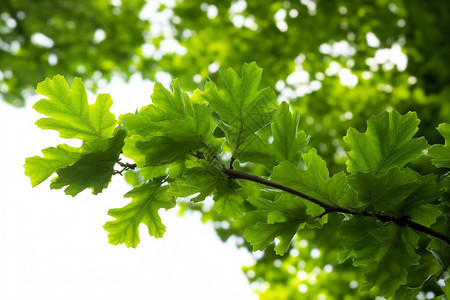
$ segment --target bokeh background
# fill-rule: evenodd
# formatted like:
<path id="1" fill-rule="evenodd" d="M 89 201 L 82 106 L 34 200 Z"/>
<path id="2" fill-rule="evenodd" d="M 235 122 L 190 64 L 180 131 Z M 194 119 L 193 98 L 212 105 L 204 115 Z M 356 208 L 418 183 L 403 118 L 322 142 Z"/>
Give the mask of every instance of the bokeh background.
<path id="1" fill-rule="evenodd" d="M 46 298 L 74 295 L 140 296 L 159 295 L 156 299 L 189 294 L 205 299 L 234 295 L 234 299 L 252 299 L 251 290 L 257 290 L 261 299 L 374 299 L 376 295 L 360 292 L 361 276 L 350 264 L 336 264 L 339 236 L 335 229 L 339 216 L 333 217 L 321 232 L 304 231 L 292 245 L 288 256 L 277 257 L 270 248 L 263 253 L 249 254 L 249 246 L 241 236 L 244 227 L 255 220 L 242 219 L 230 222 L 210 210 L 210 205 L 181 207 L 186 217 L 178 218 L 178 212 L 166 213 L 168 232 L 163 240 L 144 239 L 137 251 L 109 246 L 102 228 L 108 208 L 123 206 L 122 196 L 129 188 L 121 178 L 114 179 L 109 190 L 97 198 L 85 192 L 73 200 L 59 191 L 50 193 L 45 184 L 32 191 L 21 167 L 26 156 L 38 155 L 40 149 L 55 144 L 57 136 L 36 129 L 33 124 L 38 117 L 30 108 L 37 99 L 33 91 L 37 83 L 56 74 L 63 74 L 69 81 L 76 76 L 81 77 L 92 93 L 107 92 L 113 96 L 115 114 L 130 112 L 149 103 L 153 82 L 158 81 L 168 86 L 173 78 L 180 77 L 182 88 L 192 91 L 202 87 L 207 78 L 215 79 L 218 70 L 224 66 L 239 69 L 244 62 L 256 61 L 264 70 L 262 85 L 276 88 L 279 101 L 288 101 L 301 115 L 301 128 L 311 135 L 310 146 L 317 148 L 332 173 L 345 169 L 345 146 L 341 140 L 349 126 L 364 131 L 367 118 L 384 110 L 416 111 L 421 122 L 419 134 L 425 136 L 430 144 L 444 142 L 435 129 L 439 123 L 450 121 L 450 1 L 432 0 L 295 0 L 276 1 L 268 0 L 187 0 L 183 1 L 123 0 L 74 1 L 64 0 L 1 0 L 0 6 L 0 117 L 2 132 L 1 164 L 2 168 L 1 229 L 6 240 L 2 247 L 0 279 L 1 290 L 11 299 L 39 295 Z M 421 173 L 439 172 L 424 158 L 410 166 Z M 417 296 L 422 299 L 435 297 L 439 290 L 437 285 L 430 284 Z M 243 273 L 237 269 L 246 264 Z"/>

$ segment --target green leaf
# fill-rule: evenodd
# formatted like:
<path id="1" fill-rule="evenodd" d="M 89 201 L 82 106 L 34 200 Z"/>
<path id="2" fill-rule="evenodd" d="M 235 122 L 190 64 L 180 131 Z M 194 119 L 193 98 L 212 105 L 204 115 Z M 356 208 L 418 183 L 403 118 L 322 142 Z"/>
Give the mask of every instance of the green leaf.
<path id="1" fill-rule="evenodd" d="M 403 299 L 407 300 L 412 299 L 418 299 L 414 297 L 420 292 L 430 279 L 433 275 L 430 274 L 438 274 L 440 271 L 440 267 L 439 265 L 431 254 L 425 252 L 421 252 L 421 257 L 418 264 L 412 265 L 408 268 L 407 283 L 396 290 L 395 294 L 394 299 Z"/>
<path id="2" fill-rule="evenodd" d="M 450 298 L 450 277 L 446 279 L 445 281 L 445 285 L 446 286 L 442 287 L 442 289 L 447 297 L 448 298 Z"/>
<path id="3" fill-rule="evenodd" d="M 450 168 L 450 124 L 443 123 L 439 125 L 438 129 L 440 133 L 445 139 L 445 145 L 434 145 L 428 150 L 428 154 L 432 159 L 432 163 L 436 166 L 440 168 Z"/>
<path id="4" fill-rule="evenodd" d="M 65 167 L 73 163 L 78 160 L 81 154 L 80 149 L 76 148 L 63 144 L 56 147 L 50 147 L 42 150 L 43 157 L 37 156 L 26 158 L 24 166 L 25 170 L 25 174 L 31 179 L 31 183 L 33 187 L 38 185 L 50 176 L 57 170 Z"/>
<path id="5" fill-rule="evenodd" d="M 193 107 L 190 99 L 187 93 L 183 92 L 178 79 L 174 79 L 172 83 L 173 92 L 168 91 L 161 83 L 155 83 L 152 95 L 151 94 L 152 104 L 142 107 L 137 114 L 130 114 L 130 113 L 120 116 L 120 121 L 131 133 L 135 133 L 143 137 L 157 135 L 170 121 L 183 120 L 187 117 L 194 117 Z M 210 118 L 205 118 L 205 122 L 211 122 Z"/>
<path id="6" fill-rule="evenodd" d="M 288 194 L 282 193 L 277 200 L 273 201 L 260 197 L 250 197 L 248 200 L 252 205 L 256 207 L 256 212 L 267 212 L 269 215 L 268 223 L 280 222 L 284 222 L 288 220 L 296 220 L 302 222 L 312 221 L 311 224 L 317 224 L 319 223 L 312 218 L 324 212 L 324 209 L 313 203 L 304 200 L 299 197 Z M 285 217 L 281 217 L 278 213 L 276 221 L 274 218 L 273 212 L 280 212 Z"/>
<path id="7" fill-rule="evenodd" d="M 303 130 L 299 131 L 298 128 L 300 120 L 300 115 L 296 111 L 293 115 L 289 110 L 289 104 L 282 102 L 279 108 L 279 112 L 274 123 L 272 125 L 273 141 L 272 145 L 275 153 L 277 163 L 286 160 L 295 165 L 301 160 L 301 152 L 308 142 L 309 138 Z"/>
<path id="8" fill-rule="evenodd" d="M 128 135 L 125 141 L 123 148 L 123 155 L 131 159 L 136 163 L 138 168 L 142 168 L 146 165 L 145 160 L 145 155 L 136 147 L 136 143 L 145 141 L 145 139 L 141 136 L 137 134 L 131 134 L 128 131 Z"/>
<path id="9" fill-rule="evenodd" d="M 218 126 L 224 131 L 229 143 L 236 149 L 256 132 L 268 125 L 272 122 L 275 111 L 275 94 L 272 89 L 268 88 L 258 91 L 258 87 L 261 79 L 262 71 L 254 62 L 243 65 L 241 77 L 231 68 L 219 71 L 219 77 L 225 88 L 218 88 L 212 81 L 206 82 L 205 91 L 195 94 L 208 103 L 219 115 Z"/>
<path id="10" fill-rule="evenodd" d="M 53 189 L 60 189 L 65 186 L 69 186 L 65 190 L 66 194 L 74 196 L 80 192 L 87 188 L 92 188 L 93 194 L 97 194 L 107 187 L 114 172 L 114 166 L 118 159 L 121 152 L 126 134 L 125 130 L 118 130 L 114 137 L 108 139 L 109 147 L 104 151 L 83 154 L 74 164 L 58 170 L 56 172 L 58 177 L 54 178 L 50 186 Z"/>
<path id="11" fill-rule="evenodd" d="M 196 202 L 202 201 L 214 191 L 218 182 L 222 181 L 227 180 L 226 176 L 216 168 L 206 167 L 194 167 L 190 168 L 183 172 L 183 175 L 171 184 L 169 192 L 176 197 L 184 197 L 191 196 L 198 193 L 191 201 Z"/>
<path id="12" fill-rule="evenodd" d="M 41 129 L 52 129 L 58 131 L 63 138 L 78 138 L 84 140 L 91 140 L 97 138 L 105 139 L 111 137 L 113 131 L 117 123 L 114 115 L 109 110 L 112 104 L 111 96 L 104 94 L 99 94 L 95 103 L 91 105 L 88 104 L 85 87 L 80 78 L 74 78 L 71 90 L 64 78 L 59 75 L 55 75 L 51 81 L 48 77 L 45 81 L 39 83 L 36 91 L 41 94 L 48 97 L 48 99 L 41 99 L 32 107 L 37 111 L 44 114 L 50 118 L 39 119 L 36 123 Z"/>
<path id="13" fill-rule="evenodd" d="M 162 223 L 158 211 L 162 208 L 168 209 L 173 208 L 176 204 L 175 199 L 169 197 L 168 193 L 169 185 L 162 185 L 161 180 L 154 180 L 134 188 L 123 197 L 132 198 L 132 201 L 127 205 L 121 208 L 111 209 L 108 212 L 109 215 L 115 218 L 115 220 L 106 222 L 104 226 L 105 230 L 109 232 L 108 237 L 111 244 L 115 245 L 123 243 L 128 247 L 135 247 L 140 243 L 139 228 L 140 223 L 147 225 L 149 234 L 157 238 L 161 238 L 165 232 L 166 228 Z"/>
<path id="14" fill-rule="evenodd" d="M 436 182 L 436 176 L 432 175 L 422 176 L 408 168 L 400 169 L 396 167 L 389 170 L 386 174 L 377 176 L 369 173 L 362 173 L 360 172 L 349 175 L 348 182 L 358 193 L 359 200 L 366 205 L 378 212 L 386 215 L 397 216 L 409 216 L 412 220 L 420 223 L 426 226 L 433 224 L 441 213 L 439 209 L 430 202 L 439 198 L 438 188 Z"/>
<path id="15" fill-rule="evenodd" d="M 172 138 L 165 136 L 160 136 L 154 137 L 147 141 L 143 142 L 137 142 L 136 146 L 141 152 L 146 154 L 146 165 L 151 166 L 156 166 L 165 164 L 173 162 L 179 160 L 184 160 L 186 156 L 188 151 L 196 150 L 201 148 L 205 145 L 201 141 L 195 140 L 191 140 L 190 137 L 186 135 L 182 135 L 176 140 Z"/>
<path id="16" fill-rule="evenodd" d="M 133 170 L 129 170 L 124 173 L 124 178 L 127 183 L 132 186 L 137 186 L 142 184 L 143 182 L 142 177 L 139 173 L 138 171 Z"/>
<path id="17" fill-rule="evenodd" d="M 172 83 L 172 87 L 173 93 L 167 90 L 163 85 L 156 82 L 151 97 L 153 105 L 151 107 L 151 116 L 152 120 L 158 122 L 166 120 L 181 120 L 189 116 L 193 116 L 194 114 L 191 101 L 187 93 L 183 92 L 181 88 L 180 83 L 178 79 L 174 79 Z"/>
<path id="18" fill-rule="evenodd" d="M 182 91 L 177 79 L 172 82 L 173 93 L 164 88 L 161 84 L 156 84 L 152 96 L 153 103 L 141 109 L 138 114 L 129 114 L 120 117 L 126 128 L 132 133 L 131 138 L 126 141 L 124 155 L 136 159 L 138 167 L 151 166 L 160 166 L 180 160 L 184 160 L 188 152 L 202 149 L 204 153 L 214 155 L 220 151 L 222 141 L 213 136 L 214 125 L 211 117 L 212 109 L 203 104 L 196 102 L 192 103 L 188 95 Z"/>
<path id="19" fill-rule="evenodd" d="M 427 250 L 429 250 L 440 265 L 443 270 L 450 268 L 450 256 L 449 245 L 439 239 L 432 239 L 427 246 Z M 446 209 L 445 214 L 440 216 L 435 224 L 433 224 L 432 229 L 442 233 L 448 235 L 450 234 L 450 226 L 448 220 L 449 211 L 448 207 L 443 208 Z"/>
<path id="20" fill-rule="evenodd" d="M 305 165 L 305 170 L 300 169 L 288 161 L 284 161 L 273 169 L 271 180 L 302 192 L 310 196 L 327 203 L 350 208 L 358 206 L 356 194 L 352 188 L 348 185 L 346 176 L 344 172 L 337 173 L 330 179 L 325 161 L 318 155 L 315 149 L 311 149 L 308 153 L 302 155 Z"/>
<path id="21" fill-rule="evenodd" d="M 406 284 L 408 272 L 408 267 L 418 263 L 420 256 L 415 253 L 419 237 L 413 230 L 407 227 L 401 227 L 388 223 L 384 224 L 374 219 L 355 216 L 341 224 L 341 234 L 342 238 L 341 243 L 344 249 L 340 256 L 341 261 L 351 257 L 355 266 L 361 266 L 368 282 L 363 287 L 369 291 L 376 285 L 379 295 L 390 297 L 401 285 Z"/>
<path id="22" fill-rule="evenodd" d="M 264 141 L 260 138 L 256 138 L 252 139 L 248 142 L 244 142 L 240 149 L 234 155 L 242 162 L 249 161 L 261 164 L 269 168 L 271 168 L 286 160 L 295 165 L 297 165 L 301 158 L 301 152 L 308 142 L 309 138 L 304 131 L 299 131 L 298 128 L 300 117 L 298 113 L 292 114 L 289 110 L 289 105 L 284 101 L 280 106 L 275 119 L 271 126 L 273 138 L 273 142 L 270 144 Z"/>
<path id="23" fill-rule="evenodd" d="M 251 243 L 253 247 L 253 251 L 260 250 L 264 250 L 267 246 L 269 244 L 274 241 L 275 238 L 279 238 L 279 243 L 276 245 L 275 250 L 278 255 L 283 255 L 287 250 L 292 239 L 297 231 L 299 224 L 298 222 L 294 222 L 290 223 L 286 222 L 284 223 L 276 223 L 270 224 L 262 223 L 258 223 L 251 227 L 245 229 L 244 233 L 244 237 Z"/>
<path id="24" fill-rule="evenodd" d="M 419 181 L 419 175 L 410 169 L 405 169 L 393 168 L 385 174 L 381 176 L 376 176 L 369 173 L 355 173 L 348 176 L 348 182 L 358 193 L 359 200 L 367 205 L 369 205 L 379 212 L 383 212 L 395 214 L 401 214 L 404 202 L 411 193 L 417 188 L 417 184 Z"/>
<path id="25" fill-rule="evenodd" d="M 267 224 L 259 222 L 253 226 L 246 229 L 243 236 L 252 244 L 254 250 L 262 250 L 278 236 L 278 242 L 274 249 L 278 255 L 282 255 L 286 252 L 293 237 L 298 230 L 308 224 L 315 227 L 320 227 L 321 223 L 310 215 L 316 215 L 324 211 L 315 204 L 308 203 L 297 197 L 290 195 L 281 194 L 276 201 L 272 201 L 259 197 L 254 197 L 247 199 L 257 209 L 253 212 L 264 212 L 268 213 L 267 220 Z"/>
<path id="26" fill-rule="evenodd" d="M 213 197 L 215 202 L 214 207 L 217 212 L 224 215 L 229 218 L 233 219 L 237 219 L 243 215 L 243 206 L 242 204 L 244 200 L 238 192 L 242 187 L 237 182 L 233 181 L 224 180 L 219 182 L 216 186 L 216 191 Z"/>
<path id="27" fill-rule="evenodd" d="M 420 121 L 417 117 L 415 112 L 410 112 L 405 115 L 400 115 L 396 110 L 389 112 L 385 111 L 378 115 L 371 117 L 367 122 L 367 131 L 364 133 L 360 133 L 353 128 L 349 129 L 344 139 L 350 150 L 347 154 L 349 159 L 347 162 L 347 170 L 351 173 L 359 172 L 377 174 L 383 174 L 395 167 L 402 167 L 412 160 L 417 158 L 422 155 L 422 151 L 428 148 L 428 143 L 423 137 L 419 138 L 412 138 L 417 131 Z"/>

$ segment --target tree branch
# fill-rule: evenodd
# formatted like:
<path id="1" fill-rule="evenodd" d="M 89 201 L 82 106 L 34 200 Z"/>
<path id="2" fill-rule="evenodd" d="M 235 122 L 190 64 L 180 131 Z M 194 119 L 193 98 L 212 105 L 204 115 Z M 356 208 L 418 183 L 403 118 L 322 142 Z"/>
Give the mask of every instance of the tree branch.
<path id="1" fill-rule="evenodd" d="M 236 179 L 242 179 L 246 180 L 251 181 L 276 188 L 287 192 L 291 194 L 296 195 L 307 200 L 316 204 L 324 208 L 326 212 L 338 211 L 342 212 L 349 213 L 349 211 L 343 208 L 333 205 L 326 203 L 315 198 L 293 189 L 278 183 L 259 177 L 255 175 L 236 170 L 227 168 L 223 168 L 222 171 L 231 178 Z"/>
<path id="2" fill-rule="evenodd" d="M 360 215 L 368 217 L 373 217 L 383 222 L 392 222 L 399 226 L 407 226 L 417 231 L 427 234 L 444 242 L 450 246 L 450 236 L 432 229 L 410 220 L 405 216 L 390 216 L 379 214 L 372 214 L 368 212 L 363 212 L 351 211 L 345 208 L 327 203 L 305 194 L 301 192 L 275 182 L 259 177 L 255 175 L 232 169 L 223 167 L 221 171 L 233 179 L 241 179 L 250 181 L 268 186 L 273 187 L 297 196 L 316 204 L 325 209 L 325 212 L 320 215 L 321 216 L 333 212 L 337 212 L 354 215 Z"/>
<path id="3" fill-rule="evenodd" d="M 122 170 L 115 170 L 113 174 L 113 175 L 118 174 L 123 175 L 123 171 L 124 172 L 128 170 L 134 170 L 137 166 L 136 164 L 124 163 L 119 161 L 115 162 L 120 165 L 122 168 Z"/>

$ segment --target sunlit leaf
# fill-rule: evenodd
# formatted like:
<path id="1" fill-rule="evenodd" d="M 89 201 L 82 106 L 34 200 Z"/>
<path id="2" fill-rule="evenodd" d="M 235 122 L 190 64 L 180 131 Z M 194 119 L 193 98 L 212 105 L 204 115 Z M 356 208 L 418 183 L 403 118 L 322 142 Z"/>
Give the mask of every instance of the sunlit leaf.
<path id="1" fill-rule="evenodd" d="M 157 238 L 161 238 L 165 232 L 166 227 L 162 223 L 158 212 L 160 208 L 169 209 L 174 207 L 176 203 L 174 199 L 170 198 L 167 192 L 169 187 L 161 184 L 161 180 L 155 180 L 134 188 L 125 195 L 126 198 L 132 198 L 132 201 L 127 205 L 121 208 L 111 209 L 108 212 L 109 215 L 115 218 L 115 220 L 106 222 L 104 227 L 108 232 L 109 243 L 115 245 L 123 243 L 128 247 L 135 247 L 140 243 L 139 230 L 139 225 L 142 223 L 148 226 L 149 234 Z"/>
<path id="2" fill-rule="evenodd" d="M 210 107 L 214 109 L 219 115 L 218 125 L 225 133 L 229 143 L 236 149 L 257 131 L 271 123 L 273 119 L 275 111 L 275 93 L 269 87 L 258 91 L 258 87 L 261 79 L 262 71 L 255 63 L 243 64 L 241 77 L 231 68 L 219 72 L 220 83 L 224 85 L 223 89 L 219 87 L 211 81 L 206 84 L 205 91 L 198 94 L 203 100 L 209 103 Z"/>
<path id="3" fill-rule="evenodd" d="M 59 145 L 56 147 L 50 147 L 42 150 L 43 157 L 38 156 L 34 156 L 26 159 L 24 166 L 25 170 L 25 174 L 31 179 L 31 183 L 33 187 L 39 184 L 49 177 L 57 170 L 65 167 L 73 163 L 78 160 L 81 154 L 80 149 L 68 146 L 69 145 Z"/>
<path id="4" fill-rule="evenodd" d="M 44 114 L 50 118 L 39 119 L 36 123 L 41 129 L 52 129 L 58 131 L 63 138 L 78 138 L 84 140 L 89 140 L 97 138 L 105 139 L 110 137 L 117 123 L 114 115 L 109 110 L 112 104 L 112 100 L 110 96 L 106 94 L 99 94 L 95 103 L 91 105 L 88 104 L 86 92 L 84 85 L 80 78 L 75 78 L 70 89 L 63 76 L 56 75 L 52 80 L 48 79 L 38 84 L 37 92 L 49 98 L 40 100 L 32 107 L 37 111 Z"/>

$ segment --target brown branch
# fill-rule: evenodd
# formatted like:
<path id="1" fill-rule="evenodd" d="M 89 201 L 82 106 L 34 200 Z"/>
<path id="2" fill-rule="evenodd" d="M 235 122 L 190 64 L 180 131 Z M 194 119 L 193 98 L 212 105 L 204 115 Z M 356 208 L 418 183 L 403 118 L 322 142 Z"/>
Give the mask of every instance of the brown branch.
<path id="1" fill-rule="evenodd" d="M 372 214 L 368 212 L 363 212 L 351 211 L 345 208 L 327 203 L 305 194 L 301 192 L 275 182 L 259 177 L 255 175 L 223 167 L 222 172 L 224 173 L 233 179 L 241 179 L 250 181 L 268 186 L 273 187 L 297 196 L 316 204 L 325 209 L 325 212 L 320 215 L 320 217 L 329 213 L 337 212 L 354 215 L 360 215 L 368 217 L 373 217 L 383 222 L 392 222 L 399 226 L 407 226 L 417 231 L 427 234 L 444 242 L 448 245 L 450 245 L 450 236 L 447 235 L 420 224 L 412 221 L 406 216 L 390 216 L 379 214 Z"/>
<path id="2" fill-rule="evenodd" d="M 122 173 L 128 170 L 134 170 L 137 166 L 136 164 L 124 163 L 119 161 L 115 162 L 120 165 L 123 168 L 120 170 L 114 170 L 113 175 L 119 174 L 122 175 L 124 174 Z"/>
<path id="3" fill-rule="evenodd" d="M 251 181 L 276 188 L 287 192 L 291 194 L 296 195 L 307 200 L 316 204 L 324 208 L 328 212 L 335 211 L 339 211 L 340 207 L 328 204 L 315 198 L 293 189 L 278 183 L 259 177 L 255 175 L 236 170 L 227 168 L 223 168 L 222 171 L 232 179 L 242 179 L 246 180 Z M 349 212 L 348 210 L 344 209 L 345 210 L 340 212 Z"/>

